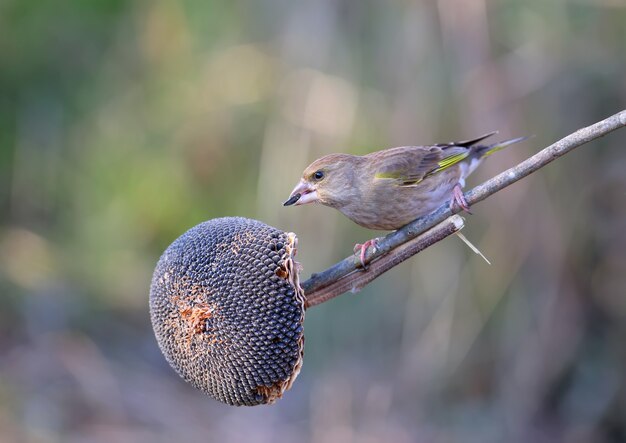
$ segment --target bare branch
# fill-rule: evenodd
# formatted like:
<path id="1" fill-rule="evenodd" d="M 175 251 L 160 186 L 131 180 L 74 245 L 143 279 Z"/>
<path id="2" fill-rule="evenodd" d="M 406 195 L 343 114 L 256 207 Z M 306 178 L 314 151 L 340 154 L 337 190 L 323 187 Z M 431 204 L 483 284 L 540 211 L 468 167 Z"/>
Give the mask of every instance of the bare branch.
<path id="1" fill-rule="evenodd" d="M 366 272 L 357 270 L 308 295 L 306 299 L 306 308 L 314 306 L 346 292 L 357 292 L 380 275 L 388 270 L 435 243 L 460 230 L 464 225 L 463 219 L 458 215 L 453 215 L 421 235 L 411 239 L 395 248 L 392 252 L 372 261 Z"/>
<path id="2" fill-rule="evenodd" d="M 359 289 L 387 270 L 414 254 L 439 241 L 462 227 L 462 222 L 456 230 L 450 228 L 455 226 L 455 221 L 442 222 L 450 217 L 454 213 L 446 204 L 430 215 L 420 218 L 380 239 L 376 251 L 372 253 L 370 248 L 365 259 L 365 263 L 371 263 L 368 272 L 354 272 L 361 266 L 358 257 L 351 255 L 322 272 L 313 275 L 302 284 L 307 298 L 307 307 L 319 304 L 354 288 Z M 470 205 L 477 203 L 543 167 L 549 163 L 574 149 L 611 132 L 626 126 L 626 109 L 590 126 L 580 129 L 547 147 L 526 160 L 477 186 L 464 195 Z M 413 252 L 407 255 L 408 250 Z"/>

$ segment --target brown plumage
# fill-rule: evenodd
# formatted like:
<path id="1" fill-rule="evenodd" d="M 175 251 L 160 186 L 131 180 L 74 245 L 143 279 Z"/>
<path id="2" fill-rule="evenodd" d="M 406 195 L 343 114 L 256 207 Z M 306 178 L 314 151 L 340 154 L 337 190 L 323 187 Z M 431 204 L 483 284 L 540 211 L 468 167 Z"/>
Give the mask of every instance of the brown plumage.
<path id="1" fill-rule="evenodd" d="M 472 140 L 427 146 L 409 146 L 386 149 L 362 156 L 343 154 L 330 154 L 315 161 L 306 168 L 299 183 L 284 205 L 297 205 L 315 202 L 337 209 L 356 223 L 369 229 L 395 230 L 419 217 L 429 214 L 451 199 L 467 210 L 467 206 L 459 189 L 465 185 L 465 180 L 475 169 L 484 157 L 511 144 L 522 141 L 525 137 L 508 140 L 491 145 L 478 144 L 496 132 Z"/>

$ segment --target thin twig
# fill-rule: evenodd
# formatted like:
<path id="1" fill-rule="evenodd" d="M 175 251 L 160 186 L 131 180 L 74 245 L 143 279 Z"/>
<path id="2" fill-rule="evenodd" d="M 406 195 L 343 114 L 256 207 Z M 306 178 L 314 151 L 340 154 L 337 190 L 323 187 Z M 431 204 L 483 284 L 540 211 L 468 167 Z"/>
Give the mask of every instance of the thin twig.
<path id="1" fill-rule="evenodd" d="M 447 219 L 416 238 L 411 239 L 397 247 L 390 253 L 372 261 L 365 273 L 357 270 L 308 295 L 306 301 L 307 308 L 324 302 L 340 294 L 347 292 L 357 292 L 383 273 L 433 244 L 462 229 L 464 225 L 463 219 L 458 215 L 453 215 Z"/>
<path id="2" fill-rule="evenodd" d="M 385 256 L 385 263 L 393 263 L 396 255 L 400 256 L 406 252 L 398 247 L 420 236 L 426 247 L 446 237 L 436 237 L 441 234 L 434 230 L 421 236 L 427 230 L 440 223 L 459 210 L 451 211 L 447 203 L 431 214 L 416 220 L 379 240 L 378 246 L 373 253 L 370 248 L 365 258 L 365 263 L 371 263 L 370 269 L 365 272 L 353 272 L 361 266 L 358 257 L 351 255 L 324 271 L 313 275 L 302 284 L 307 298 L 307 306 L 313 306 L 335 297 L 357 286 L 360 288 L 397 263 L 383 269 L 374 266 L 379 257 Z M 580 129 L 556 142 L 519 164 L 488 180 L 464 194 L 469 205 L 482 201 L 493 194 L 538 170 L 554 160 L 576 148 L 611 132 L 626 126 L 626 109 L 590 126 Z M 434 241 L 426 240 L 433 235 Z M 374 276 L 374 269 L 380 271 Z M 372 273 L 371 278 L 367 277 L 367 273 Z"/>

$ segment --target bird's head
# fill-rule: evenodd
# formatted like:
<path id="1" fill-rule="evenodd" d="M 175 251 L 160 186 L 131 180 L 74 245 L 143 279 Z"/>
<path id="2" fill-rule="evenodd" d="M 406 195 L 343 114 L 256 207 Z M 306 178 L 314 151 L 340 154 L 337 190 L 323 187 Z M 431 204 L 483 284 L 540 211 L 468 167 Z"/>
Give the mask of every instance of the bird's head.
<path id="1" fill-rule="evenodd" d="M 297 205 L 318 202 L 327 206 L 340 207 L 350 199 L 356 191 L 354 184 L 355 169 L 358 164 L 359 157 L 345 154 L 330 154 L 315 161 L 304 170 L 301 180 L 293 190 L 288 200 L 284 202 L 284 206 Z"/>

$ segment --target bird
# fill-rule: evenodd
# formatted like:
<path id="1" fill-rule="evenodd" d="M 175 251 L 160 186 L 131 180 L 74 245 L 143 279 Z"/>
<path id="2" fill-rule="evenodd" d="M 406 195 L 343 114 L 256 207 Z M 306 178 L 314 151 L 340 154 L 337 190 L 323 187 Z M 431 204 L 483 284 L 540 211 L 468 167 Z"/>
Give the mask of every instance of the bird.
<path id="1" fill-rule="evenodd" d="M 290 206 L 318 203 L 338 210 L 358 225 L 375 230 L 396 230 L 418 218 L 430 214 L 448 201 L 452 210 L 455 204 L 466 212 L 472 213 L 462 191 L 466 179 L 486 157 L 510 145 L 523 141 L 529 137 L 518 137 L 491 144 L 480 143 L 498 132 L 494 131 L 470 140 L 421 146 L 407 146 L 388 148 L 360 156 L 341 153 L 330 154 L 316 160 L 305 168 L 300 180 L 283 205 Z M 355 246 L 355 253 L 360 249 L 360 264 L 366 269 L 364 260 L 368 247 L 377 247 L 377 238 Z"/>

